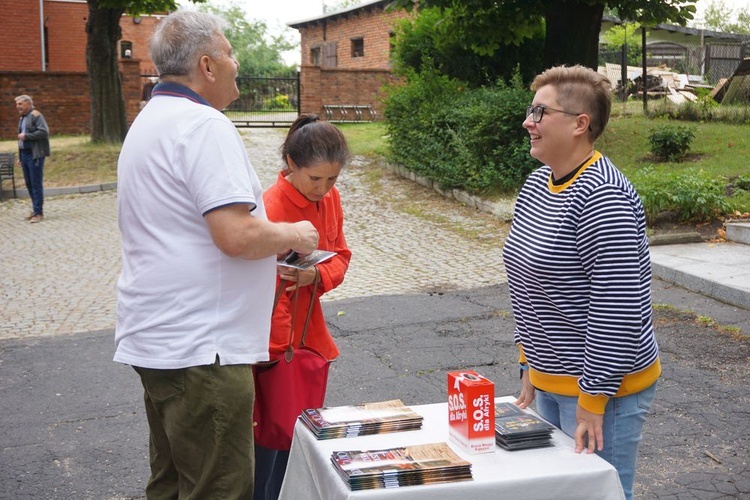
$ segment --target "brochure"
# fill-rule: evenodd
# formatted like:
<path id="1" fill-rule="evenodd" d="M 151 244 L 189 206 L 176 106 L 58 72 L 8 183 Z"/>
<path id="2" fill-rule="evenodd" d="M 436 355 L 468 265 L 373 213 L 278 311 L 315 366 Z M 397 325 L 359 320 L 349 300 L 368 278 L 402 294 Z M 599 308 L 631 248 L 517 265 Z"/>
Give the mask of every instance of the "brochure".
<path id="1" fill-rule="evenodd" d="M 336 254 L 335 252 L 320 250 L 315 250 L 310 254 L 305 256 L 301 256 L 296 252 L 291 252 L 282 260 L 277 261 L 277 265 L 297 269 L 303 270 L 332 258 Z"/>

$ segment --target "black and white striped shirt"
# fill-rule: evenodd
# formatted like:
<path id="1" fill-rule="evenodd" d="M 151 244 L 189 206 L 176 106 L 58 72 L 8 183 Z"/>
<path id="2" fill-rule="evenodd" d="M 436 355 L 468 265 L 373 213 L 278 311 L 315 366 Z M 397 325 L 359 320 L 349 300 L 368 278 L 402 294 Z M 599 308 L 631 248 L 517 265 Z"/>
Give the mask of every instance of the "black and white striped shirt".
<path id="1" fill-rule="evenodd" d="M 559 186 L 552 183 L 550 167 L 544 166 L 530 175 L 518 197 L 511 229 L 503 250 L 516 326 L 514 337 L 530 367 L 531 381 L 537 388 L 558 394 L 601 397 L 600 403 L 592 404 L 602 409 L 608 398 L 637 392 L 650 386 L 659 376 L 658 349 L 653 330 L 651 294 L 651 267 L 643 206 L 634 188 L 621 172 L 605 157 L 596 152 L 571 179 Z"/>

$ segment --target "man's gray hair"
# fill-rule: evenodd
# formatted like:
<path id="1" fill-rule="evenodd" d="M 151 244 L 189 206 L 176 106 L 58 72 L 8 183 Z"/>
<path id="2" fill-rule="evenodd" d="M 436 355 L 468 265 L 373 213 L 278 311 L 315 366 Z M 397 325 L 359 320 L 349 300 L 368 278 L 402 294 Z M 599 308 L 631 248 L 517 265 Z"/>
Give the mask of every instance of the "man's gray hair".
<path id="1" fill-rule="evenodd" d="M 160 76 L 189 76 L 195 68 L 198 59 L 203 55 L 214 57 L 220 57 L 220 49 L 217 42 L 218 36 L 223 34 L 229 25 L 225 20 L 216 15 L 196 11 L 180 10 L 169 15 L 160 21 L 152 37 L 150 48 L 150 56 Z"/>
<path id="2" fill-rule="evenodd" d="M 21 101 L 28 102 L 30 103 L 33 108 L 33 102 L 32 98 L 28 95 L 20 95 L 16 97 L 15 97 L 14 101 L 17 102 Z"/>

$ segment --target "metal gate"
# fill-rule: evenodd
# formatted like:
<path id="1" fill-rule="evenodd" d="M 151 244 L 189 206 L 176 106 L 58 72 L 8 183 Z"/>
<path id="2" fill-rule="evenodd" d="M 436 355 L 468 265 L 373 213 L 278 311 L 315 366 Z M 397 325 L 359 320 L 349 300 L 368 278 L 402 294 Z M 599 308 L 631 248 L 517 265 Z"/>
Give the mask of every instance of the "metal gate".
<path id="1" fill-rule="evenodd" d="M 237 77 L 237 84 L 240 91 L 240 97 L 224 110 L 225 115 L 230 118 L 236 127 L 289 127 L 298 116 L 300 111 L 300 74 L 297 70 L 293 75 L 283 76 L 263 77 L 241 76 Z"/>

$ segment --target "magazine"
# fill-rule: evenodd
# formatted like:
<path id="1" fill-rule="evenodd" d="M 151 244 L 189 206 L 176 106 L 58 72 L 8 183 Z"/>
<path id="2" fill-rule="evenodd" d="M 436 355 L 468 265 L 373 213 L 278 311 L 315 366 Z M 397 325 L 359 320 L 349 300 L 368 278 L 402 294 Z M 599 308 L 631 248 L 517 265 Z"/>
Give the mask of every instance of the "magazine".
<path id="1" fill-rule="evenodd" d="M 552 446 L 551 436 L 554 426 L 534 415 L 528 413 L 512 403 L 497 403 L 495 407 L 495 435 L 497 445 L 509 451 Z"/>
<path id="2" fill-rule="evenodd" d="M 335 252 L 320 250 L 316 250 L 305 256 L 301 256 L 296 252 L 290 252 L 284 259 L 277 261 L 277 265 L 297 269 L 303 270 L 332 258 L 336 254 Z"/>
<path id="3" fill-rule="evenodd" d="M 452 450 L 448 444 L 444 442 L 376 450 L 333 451 L 331 460 L 339 475 L 348 483 L 352 490 L 383 488 L 390 488 L 422 484 L 430 484 L 471 480 L 471 463 L 462 459 Z"/>
<path id="4" fill-rule="evenodd" d="M 423 417 L 404 405 L 400 399 L 369 403 L 358 405 L 331 407 L 326 407 L 315 409 L 305 409 L 299 418 L 311 430 L 318 440 L 329 439 L 394 432 L 416 430 L 421 429 Z"/>

